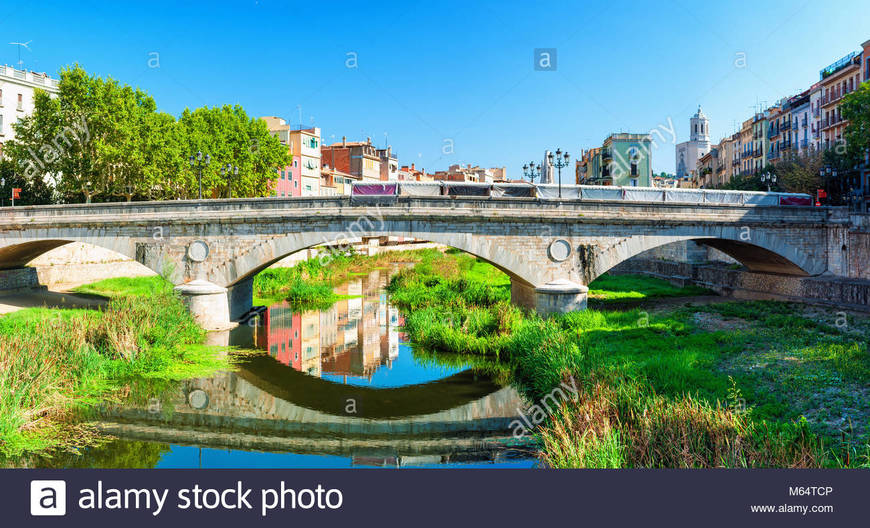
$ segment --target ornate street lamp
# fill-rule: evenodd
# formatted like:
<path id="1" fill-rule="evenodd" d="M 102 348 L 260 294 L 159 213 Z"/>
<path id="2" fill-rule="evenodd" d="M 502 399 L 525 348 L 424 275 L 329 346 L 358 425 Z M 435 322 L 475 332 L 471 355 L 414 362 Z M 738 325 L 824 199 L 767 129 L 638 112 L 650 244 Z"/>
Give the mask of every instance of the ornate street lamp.
<path id="1" fill-rule="evenodd" d="M 567 151 L 563 154 L 560 148 L 557 148 L 555 154 L 551 151 L 548 155 L 549 161 L 557 168 L 558 172 L 558 195 L 560 199 L 562 197 L 561 184 L 561 168 L 568 166 L 569 155 Z"/>
<path id="2" fill-rule="evenodd" d="M 535 178 L 540 177 L 541 173 L 541 165 L 539 164 L 536 165 L 534 161 L 530 162 L 530 163 L 523 166 L 523 173 L 525 177 L 529 178 L 530 182 L 533 183 Z"/>
<path id="3" fill-rule="evenodd" d="M 239 172 L 239 168 L 228 163 L 226 166 L 221 167 L 221 175 L 227 177 L 228 198 L 232 198 L 232 180 L 233 176 L 238 176 Z"/>
<path id="4" fill-rule="evenodd" d="M 775 173 L 769 172 L 771 171 L 767 171 L 761 174 L 761 180 L 762 184 L 767 184 L 767 192 L 771 192 L 771 185 L 776 185 L 777 178 Z"/>
<path id="5" fill-rule="evenodd" d="M 198 200 L 202 199 L 202 169 L 210 164 L 210 155 L 208 154 L 203 155 L 202 151 L 198 151 L 195 155 L 191 155 L 189 158 L 191 168 L 196 168 L 198 171 Z"/>

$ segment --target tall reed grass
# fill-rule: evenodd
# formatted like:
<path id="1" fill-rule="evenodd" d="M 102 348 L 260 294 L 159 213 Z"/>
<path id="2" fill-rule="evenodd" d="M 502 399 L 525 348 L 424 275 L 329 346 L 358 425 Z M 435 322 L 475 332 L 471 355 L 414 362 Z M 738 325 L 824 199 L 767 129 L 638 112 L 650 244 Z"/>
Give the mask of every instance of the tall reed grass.
<path id="1" fill-rule="evenodd" d="M 215 357 L 212 351 L 194 345 L 203 341 L 204 333 L 187 312 L 180 301 L 166 286 L 150 297 L 124 296 L 112 299 L 103 311 L 31 309 L 0 317 L 0 454 L 12 456 L 72 445 L 83 440 L 84 431 L 71 425 L 69 421 L 76 411 L 95 405 L 110 395 L 133 376 L 158 377 L 179 379 L 209 372 L 227 366 L 227 362 Z"/>

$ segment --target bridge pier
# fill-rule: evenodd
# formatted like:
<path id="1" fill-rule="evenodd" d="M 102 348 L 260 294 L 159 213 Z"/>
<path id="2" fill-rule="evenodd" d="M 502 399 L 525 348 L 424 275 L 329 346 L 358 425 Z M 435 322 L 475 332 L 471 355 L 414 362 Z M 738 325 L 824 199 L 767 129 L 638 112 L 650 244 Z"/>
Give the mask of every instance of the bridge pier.
<path id="1" fill-rule="evenodd" d="M 511 301 L 516 305 L 533 310 L 542 315 L 548 315 L 554 313 L 563 313 L 586 309 L 588 289 L 586 286 L 563 279 L 552 281 L 537 287 L 519 280 L 511 278 Z"/>
<path id="2" fill-rule="evenodd" d="M 230 321 L 237 321 L 253 307 L 253 286 L 254 276 L 238 282 L 228 288 L 228 293 L 229 315 Z"/>
<path id="3" fill-rule="evenodd" d="M 231 321 L 227 289 L 204 280 L 194 280 L 175 287 L 175 291 L 179 293 L 186 307 L 199 325 L 204 329 L 209 331 L 230 329 L 235 325 Z"/>

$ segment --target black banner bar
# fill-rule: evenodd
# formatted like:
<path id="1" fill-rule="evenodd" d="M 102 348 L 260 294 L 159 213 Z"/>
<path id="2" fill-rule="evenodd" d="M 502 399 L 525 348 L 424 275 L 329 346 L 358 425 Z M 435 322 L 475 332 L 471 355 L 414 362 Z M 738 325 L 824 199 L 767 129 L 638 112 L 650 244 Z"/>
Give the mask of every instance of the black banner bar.
<path id="1" fill-rule="evenodd" d="M 622 526 L 631 523 L 666 523 L 670 526 L 829 526 L 866 525 L 870 516 L 870 470 L 594 470 L 572 471 L 536 470 L 356 470 L 5 470 L 0 473 L 3 514 L 0 526 L 152 526 L 156 524 L 205 523 L 209 526 L 247 525 L 252 526 L 347 526 L 351 523 L 382 526 L 440 526 L 553 524 Z"/>

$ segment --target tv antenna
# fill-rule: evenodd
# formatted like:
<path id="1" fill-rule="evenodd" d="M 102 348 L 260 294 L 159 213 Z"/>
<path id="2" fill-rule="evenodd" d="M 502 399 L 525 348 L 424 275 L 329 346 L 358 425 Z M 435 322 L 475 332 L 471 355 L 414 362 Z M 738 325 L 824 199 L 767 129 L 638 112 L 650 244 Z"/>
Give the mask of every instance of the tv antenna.
<path id="1" fill-rule="evenodd" d="M 21 47 L 25 48 L 29 51 L 33 51 L 29 48 L 29 44 L 33 41 L 31 40 L 25 42 L 11 42 L 8 44 L 18 46 L 18 63 L 19 69 L 23 69 L 23 62 L 21 58 Z"/>

